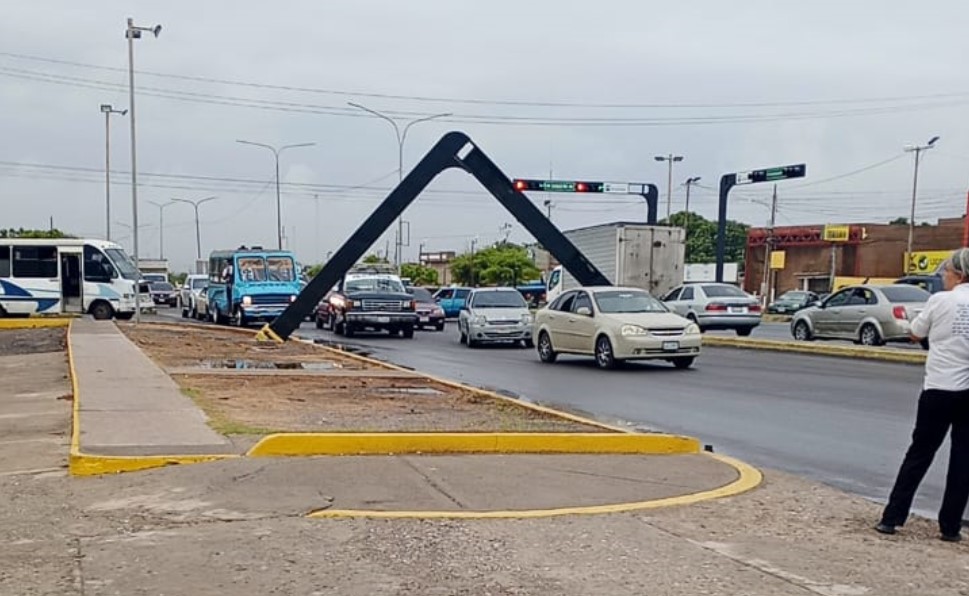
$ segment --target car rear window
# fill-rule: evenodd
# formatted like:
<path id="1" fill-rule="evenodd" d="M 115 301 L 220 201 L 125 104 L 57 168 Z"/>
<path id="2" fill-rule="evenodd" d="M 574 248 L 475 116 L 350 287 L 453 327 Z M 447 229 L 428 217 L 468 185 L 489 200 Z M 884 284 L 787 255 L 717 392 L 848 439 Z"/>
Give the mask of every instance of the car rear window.
<path id="1" fill-rule="evenodd" d="M 707 297 L 715 298 L 718 297 L 747 297 L 747 295 L 740 289 L 734 286 L 726 285 L 704 285 L 702 288 Z"/>
<path id="2" fill-rule="evenodd" d="M 911 303 L 926 302 L 932 294 L 917 286 L 901 285 L 893 285 L 895 286 L 882 287 L 881 290 L 887 300 L 893 303 Z"/>

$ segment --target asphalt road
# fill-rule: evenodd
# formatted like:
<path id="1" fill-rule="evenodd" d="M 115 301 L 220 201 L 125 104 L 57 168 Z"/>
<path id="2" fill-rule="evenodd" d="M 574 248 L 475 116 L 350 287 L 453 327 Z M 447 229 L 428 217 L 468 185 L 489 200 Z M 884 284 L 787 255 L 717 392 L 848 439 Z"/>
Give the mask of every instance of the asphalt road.
<path id="1" fill-rule="evenodd" d="M 706 348 L 692 370 L 680 371 L 665 363 L 631 364 L 620 370 L 600 371 L 590 359 L 563 357 L 554 365 L 541 364 L 533 350 L 499 346 L 471 349 L 459 344 L 455 325 L 450 322 L 445 332 L 421 331 L 411 340 L 383 335 L 356 337 L 349 341 L 304 322 L 299 336 L 340 344 L 390 362 L 528 400 L 591 415 L 603 421 L 696 436 L 719 452 L 736 456 L 754 464 L 799 474 L 878 501 L 886 499 L 912 430 L 922 367 L 902 364 L 758 351 Z M 932 516 L 940 503 L 948 448 L 947 444 L 923 483 L 915 508 Z M 162 315 L 178 316 L 164 309 Z"/>

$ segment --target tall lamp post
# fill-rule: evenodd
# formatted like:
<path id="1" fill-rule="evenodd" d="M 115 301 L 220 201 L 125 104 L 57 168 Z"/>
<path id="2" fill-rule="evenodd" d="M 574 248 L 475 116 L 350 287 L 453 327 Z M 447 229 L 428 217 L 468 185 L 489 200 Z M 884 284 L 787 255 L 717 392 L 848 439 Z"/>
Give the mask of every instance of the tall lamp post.
<path id="1" fill-rule="evenodd" d="M 283 247 L 282 238 L 281 203 L 280 184 L 280 171 L 279 164 L 280 154 L 287 149 L 315 146 L 315 142 L 285 145 L 277 148 L 271 145 L 245 140 L 237 140 L 238 143 L 261 147 L 269 150 L 273 153 L 275 161 L 276 210 L 277 214 L 277 248 L 281 251 Z"/>
<path id="2" fill-rule="evenodd" d="M 164 218 L 163 214 L 165 208 L 170 206 L 174 203 L 170 201 L 166 203 L 160 203 L 153 201 L 147 201 L 151 204 L 159 208 L 159 259 L 164 259 L 164 245 L 163 241 L 164 231 Z"/>
<path id="3" fill-rule="evenodd" d="M 679 162 L 683 160 L 684 156 L 671 154 L 669 154 L 664 156 L 662 155 L 654 157 L 655 161 L 660 162 L 668 162 L 667 208 L 667 220 L 668 222 L 671 215 L 672 175 L 672 171 L 674 162 Z"/>
<path id="4" fill-rule="evenodd" d="M 199 206 L 204 203 L 216 199 L 216 196 L 211 196 L 195 201 L 184 199 L 174 198 L 170 201 L 185 203 L 193 206 L 195 213 L 196 242 L 197 248 L 197 260 L 201 260 L 200 222 L 199 224 Z"/>
<path id="5" fill-rule="evenodd" d="M 691 187 L 701 181 L 701 177 L 697 176 L 698 177 L 691 177 L 686 180 L 684 184 L 686 188 L 685 209 L 685 218 L 684 227 L 685 235 L 684 242 L 689 234 L 690 213 L 689 208 Z"/>
<path id="6" fill-rule="evenodd" d="M 367 112 L 390 123 L 394 130 L 398 144 L 398 182 L 402 182 L 403 168 L 403 149 L 407 134 L 410 128 L 419 123 L 454 115 L 451 113 L 441 113 L 413 120 L 407 123 L 401 130 L 396 120 L 389 116 L 360 104 L 352 102 L 348 102 L 349 105 Z M 403 233 L 403 221 L 402 215 L 398 217 L 397 241 L 395 247 L 395 263 L 399 270 L 402 263 Z"/>
<path id="7" fill-rule="evenodd" d="M 105 190 L 106 210 L 106 240 L 111 241 L 111 209 L 110 192 L 111 188 L 110 169 L 110 118 L 111 114 L 126 115 L 128 110 L 116 110 L 109 104 L 100 104 L 100 110 L 105 116 L 105 174 L 106 186 Z"/>
<path id="8" fill-rule="evenodd" d="M 911 269 L 911 256 L 913 249 L 913 243 L 915 222 L 916 204 L 918 180 L 918 173 L 920 162 L 920 157 L 922 152 L 931 149 L 940 138 L 939 136 L 934 136 L 924 145 L 905 146 L 903 151 L 915 153 L 912 195 L 907 245 L 907 260 L 905 270 L 907 274 Z"/>
<path id="9" fill-rule="evenodd" d="M 140 266 L 139 259 L 138 214 L 137 189 L 136 131 L 134 82 L 133 51 L 133 39 L 140 39 L 142 32 L 149 31 L 157 38 L 162 30 L 161 24 L 153 27 L 139 27 L 134 25 L 133 18 L 127 18 L 125 35 L 128 41 L 128 55 L 130 131 L 132 215 L 133 251 L 136 268 Z M 140 278 L 136 281 L 135 298 L 135 323 L 140 323 Z"/>

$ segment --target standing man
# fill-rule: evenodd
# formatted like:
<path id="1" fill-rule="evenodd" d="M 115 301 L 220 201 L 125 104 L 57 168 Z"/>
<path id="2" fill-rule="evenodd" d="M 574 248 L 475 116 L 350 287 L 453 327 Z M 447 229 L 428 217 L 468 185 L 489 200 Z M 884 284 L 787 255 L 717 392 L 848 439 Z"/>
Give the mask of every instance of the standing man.
<path id="1" fill-rule="evenodd" d="M 893 534 L 907 519 L 917 489 L 933 460 L 936 452 L 951 428 L 951 451 L 945 489 L 938 520 L 942 541 L 957 542 L 961 540 L 961 523 L 969 497 L 969 248 L 961 248 L 952 255 L 943 268 L 944 291 L 931 296 L 923 312 L 912 322 L 911 333 L 915 342 L 928 338 L 929 349 L 922 392 L 919 398 L 917 416 L 911 442 L 900 469 L 893 489 L 880 521 L 875 528 L 880 533 Z"/>

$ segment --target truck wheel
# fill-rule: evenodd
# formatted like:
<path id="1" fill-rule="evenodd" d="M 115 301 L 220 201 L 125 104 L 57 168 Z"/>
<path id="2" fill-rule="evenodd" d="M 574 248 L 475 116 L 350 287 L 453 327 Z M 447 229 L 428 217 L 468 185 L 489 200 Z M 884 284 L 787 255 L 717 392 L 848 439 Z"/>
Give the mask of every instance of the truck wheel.
<path id="1" fill-rule="evenodd" d="M 415 331 L 413 327 L 406 327 L 402 329 L 402 334 L 405 339 L 411 339 L 414 337 L 414 333 Z"/>
<path id="2" fill-rule="evenodd" d="M 318 315 L 315 318 L 315 325 L 317 329 L 323 329 L 323 326 L 324 327 L 322 318 Z"/>
<path id="3" fill-rule="evenodd" d="M 331 323 L 331 327 L 336 335 L 344 335 L 346 327 L 345 322 L 337 322 L 336 315 L 332 315 Z"/>
<path id="4" fill-rule="evenodd" d="M 237 309 L 235 317 L 233 322 L 239 327 L 243 328 L 248 326 L 249 322 L 247 318 L 241 308 Z"/>
<path id="5" fill-rule="evenodd" d="M 356 331 L 352 325 L 348 323 L 344 323 L 343 328 L 344 333 L 345 337 L 350 338 L 355 335 Z"/>
<path id="6" fill-rule="evenodd" d="M 98 300 L 90 307 L 89 311 L 95 320 L 107 320 L 112 318 L 114 311 L 110 304 L 104 301 Z"/>

